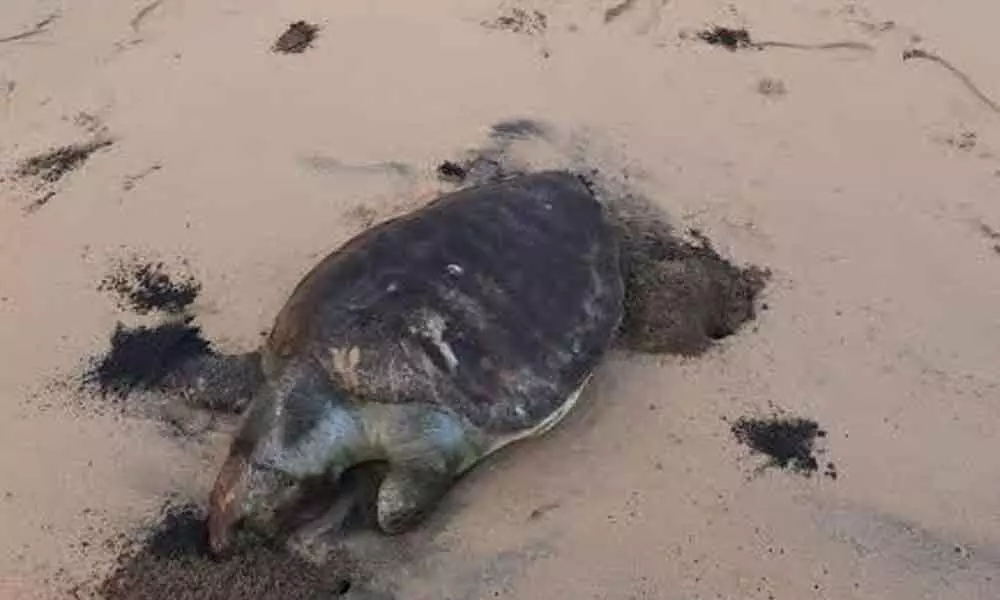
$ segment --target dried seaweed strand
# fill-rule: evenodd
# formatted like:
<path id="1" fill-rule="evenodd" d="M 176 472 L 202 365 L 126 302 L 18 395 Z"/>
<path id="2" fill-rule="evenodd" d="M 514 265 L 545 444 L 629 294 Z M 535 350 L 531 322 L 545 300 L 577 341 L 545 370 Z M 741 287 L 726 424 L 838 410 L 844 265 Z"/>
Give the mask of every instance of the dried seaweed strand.
<path id="1" fill-rule="evenodd" d="M 995 113 L 1000 114 L 1000 105 L 986 95 L 974 84 L 969 76 L 968 76 L 945 59 L 933 53 L 920 49 L 917 48 L 904 51 L 902 57 L 904 61 L 917 58 L 928 60 L 939 64 L 949 71 L 963 83 L 970 91 L 975 96 Z"/>
<path id="2" fill-rule="evenodd" d="M 4 37 L 0 37 L 0 43 L 16 41 L 26 39 L 42 33 L 46 31 L 52 23 L 53 23 L 58 19 L 59 15 L 58 13 L 54 13 L 35 24 L 35 26 L 28 30 L 19 33 Z"/>
<path id="3" fill-rule="evenodd" d="M 138 33 L 143 21 L 147 18 L 147 16 L 162 5 L 163 0 L 155 0 L 141 9 L 140 9 L 135 16 L 131 19 L 130 24 L 131 28 Z"/>
<path id="4" fill-rule="evenodd" d="M 626 12 L 634 7 L 636 0 L 622 0 L 621 2 L 610 8 L 605 11 L 604 19 L 605 23 L 609 23 L 619 17 Z"/>
<path id="5" fill-rule="evenodd" d="M 847 41 L 819 44 L 803 44 L 787 42 L 773 41 L 764 41 L 762 42 L 754 42 L 753 45 L 759 48 L 772 47 L 790 48 L 794 49 L 815 50 L 848 49 L 867 51 L 871 52 L 876 49 L 868 43 Z"/>

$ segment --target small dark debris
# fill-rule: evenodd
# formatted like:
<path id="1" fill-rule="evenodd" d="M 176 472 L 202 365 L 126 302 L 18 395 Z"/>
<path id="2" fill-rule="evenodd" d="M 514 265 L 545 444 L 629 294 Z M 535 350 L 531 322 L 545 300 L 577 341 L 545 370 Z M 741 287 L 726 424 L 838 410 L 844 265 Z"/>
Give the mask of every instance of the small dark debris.
<path id="1" fill-rule="evenodd" d="M 125 177 L 121 188 L 125 191 L 130 191 L 134 189 L 139 182 L 154 173 L 163 169 L 162 164 L 156 163 L 139 172 Z"/>
<path id="2" fill-rule="evenodd" d="M 774 467 L 790 470 L 809 477 L 819 469 L 819 464 L 814 454 L 815 439 L 826 437 L 826 433 L 815 421 L 801 418 L 791 418 L 773 417 L 769 419 L 740 418 L 730 429 L 739 442 L 758 452 L 769 456 L 769 461 L 761 468 Z"/>
<path id="3" fill-rule="evenodd" d="M 890 31 L 896 28 L 897 24 L 891 20 L 874 23 L 864 22 L 858 23 L 862 28 L 869 32 L 877 32 L 882 33 Z"/>
<path id="4" fill-rule="evenodd" d="M 82 111 L 73 118 L 73 123 L 87 132 L 93 135 L 97 135 L 107 132 L 107 126 L 103 123 L 99 117 L 85 111 Z"/>
<path id="5" fill-rule="evenodd" d="M 754 45 L 751 39 L 749 32 L 744 28 L 736 29 L 717 26 L 710 29 L 702 31 L 697 34 L 699 39 L 711 45 L 721 46 L 731 51 L 746 48 L 750 48 Z"/>
<path id="6" fill-rule="evenodd" d="M 128 308 L 139 314 L 146 314 L 152 311 L 160 311 L 168 313 L 180 313 L 194 302 L 201 290 L 201 284 L 190 275 L 172 276 L 165 271 L 164 262 L 147 262 L 135 256 L 118 263 L 110 273 L 101 282 L 97 290 L 113 292 L 118 298 L 118 303 L 121 308 Z"/>
<path id="7" fill-rule="evenodd" d="M 24 31 L 17 33 L 0 37 L 0 43 L 12 42 L 27 39 L 43 33 L 48 30 L 49 26 L 59 18 L 60 14 L 56 12 L 39 21 L 32 27 Z"/>
<path id="8" fill-rule="evenodd" d="M 463 173 L 460 179 L 454 176 L 450 177 L 442 172 L 441 168 L 438 169 L 438 175 L 441 180 L 454 184 L 466 182 L 477 184 L 492 183 L 498 182 L 523 173 L 519 169 L 513 168 L 509 165 L 503 152 L 487 149 L 480 152 L 470 153 L 469 157 L 460 162 L 448 161 L 448 165 L 445 170 L 452 173 Z"/>
<path id="9" fill-rule="evenodd" d="M 985 238 L 992 240 L 1000 240 L 1000 231 L 998 231 L 992 227 L 985 223 L 980 223 L 980 231 Z"/>
<path id="10" fill-rule="evenodd" d="M 109 351 L 95 362 L 84 378 L 84 384 L 96 384 L 102 396 L 113 395 L 123 398 L 136 389 L 150 390 L 159 388 L 164 378 L 186 361 L 215 353 L 210 343 L 202 337 L 200 327 L 192 324 L 193 319 L 189 317 L 179 321 L 170 322 L 151 327 L 141 326 L 129 328 L 118 323 L 112 335 Z"/>
<path id="11" fill-rule="evenodd" d="M 757 92 L 762 95 L 768 97 L 780 97 L 787 94 L 787 89 L 782 80 L 766 77 L 759 80 L 757 84 Z"/>
<path id="12" fill-rule="evenodd" d="M 978 142 L 976 132 L 964 131 L 957 135 L 944 138 L 945 143 L 959 150 L 969 152 L 976 148 Z"/>
<path id="13" fill-rule="evenodd" d="M 536 120 L 525 118 L 516 118 L 497 122 L 491 126 L 490 135 L 492 139 L 506 142 L 513 140 L 521 140 L 533 138 L 544 138 L 546 135 L 546 129 L 544 125 Z"/>
<path id="14" fill-rule="evenodd" d="M 301 20 L 292 23 L 282 35 L 277 39 L 272 48 L 272 52 L 285 54 L 296 53 L 301 53 L 311 47 L 319 32 L 319 27 Z"/>
<path id="15" fill-rule="evenodd" d="M 986 240 L 993 242 L 1000 242 L 1000 232 L 985 223 L 980 222 L 979 227 L 980 232 Z M 995 243 L 991 246 L 994 253 L 1000 254 L 1000 243 Z"/>
<path id="16" fill-rule="evenodd" d="M 542 33 L 547 30 L 547 15 L 536 10 L 530 11 L 519 8 L 513 8 L 508 14 L 502 15 L 491 21 L 485 21 L 481 24 L 486 28 L 504 30 L 515 33 L 533 35 Z"/>
<path id="17" fill-rule="evenodd" d="M 637 0 L 622 0 L 622 1 L 606 10 L 604 16 L 604 22 L 609 23 L 618 18 L 635 6 Z"/>
<path id="18" fill-rule="evenodd" d="M 225 558 L 213 558 L 208 555 L 204 510 L 189 504 L 165 509 L 161 520 L 137 548 L 128 549 L 119 556 L 114 571 L 97 587 L 98 594 L 108 600 L 151 600 L 165 598 L 180 600 L 253 600 L 309 600 L 341 597 L 351 589 L 355 568 L 342 557 L 337 557 L 320 568 L 276 547 L 245 536 L 240 540 L 237 552 Z"/>
<path id="19" fill-rule="evenodd" d="M 439 178 L 445 181 L 453 183 L 461 183 L 468 174 L 467 169 L 455 162 L 451 161 L 444 161 L 438 166 L 436 170 Z"/>
<path id="20" fill-rule="evenodd" d="M 58 181 L 65 175 L 81 166 L 94 152 L 112 145 L 112 140 L 95 140 L 83 143 L 68 145 L 25 160 L 18 167 L 15 171 L 15 175 L 19 177 L 32 177 L 47 183 L 54 183 Z"/>
<path id="21" fill-rule="evenodd" d="M 511 160 L 509 150 L 516 141 L 547 137 L 548 131 L 545 124 L 533 119 L 525 118 L 511 118 L 494 123 L 489 130 L 489 142 L 481 147 L 466 151 L 464 159 L 440 163 L 437 169 L 439 179 L 455 184 L 465 182 L 479 184 L 500 182 L 508 178 L 525 174 L 525 169 Z"/>
<path id="22" fill-rule="evenodd" d="M 529 515 L 528 520 L 533 521 L 540 519 L 550 512 L 560 507 L 560 503 L 556 502 L 548 503 L 533 509 Z"/>
<path id="23" fill-rule="evenodd" d="M 176 559 L 185 555 L 202 556 L 207 556 L 206 535 L 201 508 L 194 505 L 188 504 L 175 507 L 169 507 L 164 511 L 162 521 L 148 538 L 146 548 L 150 554 L 157 558 L 170 559 Z"/>
<path id="24" fill-rule="evenodd" d="M 56 193 L 55 191 L 50 191 L 34 200 L 24 208 L 24 212 L 28 214 L 32 214 L 48 204 L 51 199 L 55 197 Z"/>

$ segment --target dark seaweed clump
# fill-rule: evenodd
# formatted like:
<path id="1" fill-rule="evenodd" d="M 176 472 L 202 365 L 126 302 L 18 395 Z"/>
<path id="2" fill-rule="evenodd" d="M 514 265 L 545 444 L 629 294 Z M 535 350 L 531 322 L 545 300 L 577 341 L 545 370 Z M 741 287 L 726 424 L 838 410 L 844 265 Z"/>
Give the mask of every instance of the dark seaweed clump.
<path id="1" fill-rule="evenodd" d="M 460 183 L 465 180 L 468 173 L 468 169 L 453 161 L 448 160 L 441 163 L 436 169 L 438 176 L 441 180 L 453 183 Z"/>
<path id="2" fill-rule="evenodd" d="M 272 48 L 273 52 L 289 54 L 290 53 L 301 53 L 311 47 L 319 32 L 319 27 L 301 20 L 293 23 L 282 34 L 275 42 Z"/>
<path id="3" fill-rule="evenodd" d="M 739 442 L 770 458 L 763 468 L 775 467 L 810 476 L 819 469 L 819 462 L 815 455 L 815 443 L 818 438 L 824 438 L 826 434 L 816 421 L 802 418 L 789 418 L 774 417 L 767 419 L 741 418 L 732 425 L 731 430 Z M 830 462 L 827 466 L 826 475 L 835 479 L 837 475 L 834 465 Z"/>
<path id="4" fill-rule="evenodd" d="M 724 47 L 731 51 L 743 48 L 749 48 L 754 46 L 749 33 L 746 29 L 735 29 L 717 26 L 710 29 L 702 31 L 698 33 L 698 38 L 711 45 L 715 45 Z"/>
<path id="5" fill-rule="evenodd" d="M 97 593 L 107 600 L 314 600 L 341 597 L 351 589 L 354 568 L 344 556 L 333 557 L 320 567 L 252 537 L 242 535 L 235 552 L 224 558 L 213 558 L 208 553 L 204 511 L 195 504 L 166 508 L 161 519 L 139 547 L 122 553 L 113 571 L 98 587 Z"/>
<path id="6" fill-rule="evenodd" d="M 193 319 L 189 317 L 179 321 L 168 322 L 152 327 L 126 327 L 118 323 L 111 337 L 110 350 L 97 360 L 85 378 L 87 383 L 96 384 L 103 395 L 115 394 L 123 398 L 136 389 L 158 389 L 166 376 L 187 361 L 215 354 L 211 344 L 202 337 L 200 327 L 193 324 Z"/>
<path id="7" fill-rule="evenodd" d="M 163 262 L 154 263 L 134 259 L 121 263 L 101 281 L 98 291 L 111 291 L 118 296 L 119 306 L 130 309 L 140 314 L 145 314 L 155 310 L 171 313 L 181 313 L 194 302 L 201 290 L 201 284 L 189 275 L 173 276 L 166 272 Z"/>
<path id="8" fill-rule="evenodd" d="M 48 183 L 54 183 L 60 180 L 63 176 L 79 167 L 95 152 L 113 144 L 111 140 L 95 140 L 82 143 L 67 145 L 27 159 L 21 163 L 15 171 L 15 175 L 19 177 L 33 177 Z"/>
<path id="9" fill-rule="evenodd" d="M 535 10 L 529 11 L 515 7 L 506 14 L 499 16 L 495 20 L 482 22 L 482 25 L 487 28 L 505 30 L 514 33 L 533 35 L 540 34 L 546 31 L 548 23 L 547 16 L 539 11 Z"/>

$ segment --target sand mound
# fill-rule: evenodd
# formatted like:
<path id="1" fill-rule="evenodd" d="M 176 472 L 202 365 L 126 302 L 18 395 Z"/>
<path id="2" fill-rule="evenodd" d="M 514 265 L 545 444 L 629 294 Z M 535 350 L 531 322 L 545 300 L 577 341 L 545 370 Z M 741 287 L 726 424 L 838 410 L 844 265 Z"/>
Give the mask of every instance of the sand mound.
<path id="1" fill-rule="evenodd" d="M 161 520 L 141 546 L 120 556 L 116 568 L 98 588 L 98 593 L 108 600 L 224 600 L 229 598 L 242 600 L 265 599 L 283 600 L 337 598 L 350 591 L 354 569 L 344 557 L 330 557 L 321 568 L 291 554 L 248 538 L 243 539 L 236 553 L 224 559 L 214 559 L 207 554 L 207 538 L 202 510 L 196 506 L 184 505 L 165 510 Z"/>
<path id="2" fill-rule="evenodd" d="M 622 262 L 626 286 L 625 311 L 620 341 L 624 347 L 637 352 L 675 354 L 687 356 L 698 355 L 708 350 L 714 342 L 734 334 L 747 322 L 756 317 L 756 298 L 762 292 L 769 277 L 769 271 L 753 266 L 737 266 L 722 257 L 699 231 L 692 231 L 693 242 L 681 239 L 667 223 L 646 211 L 635 213 L 633 207 L 619 208 L 617 216 L 621 243 Z"/>

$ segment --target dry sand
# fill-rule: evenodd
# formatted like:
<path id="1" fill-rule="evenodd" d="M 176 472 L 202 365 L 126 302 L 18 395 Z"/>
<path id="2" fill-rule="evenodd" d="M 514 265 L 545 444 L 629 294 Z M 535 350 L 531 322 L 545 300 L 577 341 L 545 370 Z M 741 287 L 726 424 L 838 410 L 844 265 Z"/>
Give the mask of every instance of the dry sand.
<path id="1" fill-rule="evenodd" d="M 0 418 L 0 599 L 63 598 L 73 586 L 99 580 L 116 558 L 115 540 L 156 518 L 165 498 L 204 499 L 227 440 L 170 436 L 153 421 L 100 413 L 94 398 L 79 404 L 53 382 L 74 378 L 87 358 L 104 350 L 116 322 L 148 322 L 119 308 L 99 285 L 117 260 L 135 251 L 175 265 L 185 259 L 202 287 L 193 309 L 206 335 L 229 352 L 252 349 L 293 286 L 316 259 L 367 225 L 448 190 L 434 169 L 471 148 L 490 148 L 489 126 L 506 119 L 529 118 L 550 124 L 548 141 L 506 149 L 534 166 L 589 165 L 659 204 L 679 226 L 699 228 L 728 256 L 772 269 L 765 311 L 755 324 L 700 357 L 656 359 L 615 354 L 594 380 L 581 411 L 547 437 L 508 452 L 458 487 L 416 555 L 386 571 L 398 598 L 800 599 L 1000 598 L 1000 374 L 1000 113 L 1000 55 L 990 46 L 1000 6 L 992 0 L 739 1 L 632 0 L 627 2 L 434 0 L 399 2 L 120 0 L 97 3 L 9 0 L 0 4 Z M 828 434 L 818 441 L 838 477 L 767 468 L 730 431 L 737 418 L 776 412 L 816 420 Z M 53 182 L 15 176 L 21 161 L 64 145 L 90 143 L 95 151 Z M 705 43 L 696 33 L 713 25 L 747 28 L 752 42 L 781 42 L 731 51 Z M 317 38 L 296 53 L 272 52 L 280 33 L 299 19 L 320 26 Z M 961 72 L 923 56 L 902 60 L 915 47 L 942 57 Z"/>

